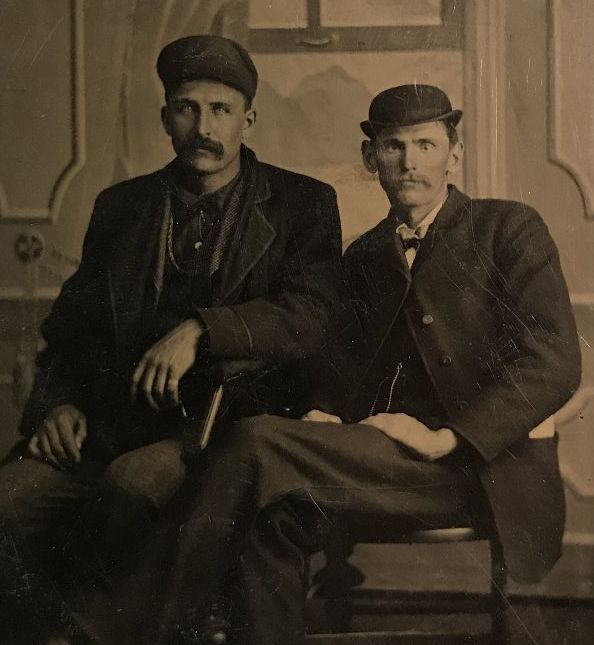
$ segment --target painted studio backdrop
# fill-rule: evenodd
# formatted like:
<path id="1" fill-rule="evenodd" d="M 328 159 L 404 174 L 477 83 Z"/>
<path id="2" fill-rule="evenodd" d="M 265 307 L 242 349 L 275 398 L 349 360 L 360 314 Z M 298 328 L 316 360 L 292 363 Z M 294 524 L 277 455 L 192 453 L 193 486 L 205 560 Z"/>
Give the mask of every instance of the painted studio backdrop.
<path id="1" fill-rule="evenodd" d="M 94 198 L 100 190 L 117 181 L 158 168 L 172 157 L 170 142 L 161 126 L 162 88 L 155 72 L 156 56 L 164 44 L 182 35 L 210 32 L 241 41 L 252 54 L 261 77 L 255 104 L 259 119 L 250 144 L 262 160 L 314 176 L 333 184 L 338 191 L 345 245 L 385 216 L 388 205 L 375 177 L 365 172 L 361 163 L 359 122 L 365 118 L 370 99 L 384 87 L 415 82 L 439 85 L 464 112 L 460 133 L 466 145 L 464 168 L 453 181 L 471 195 L 518 199 L 538 208 L 558 244 L 581 335 L 584 364 L 583 387 L 592 389 L 594 382 L 594 74 L 594 3 L 588 0 L 218 0 L 0 0 L 0 238 L 0 391 L 9 422 L 0 439 L 2 451 L 11 444 L 38 339 L 37 329 L 59 287 L 76 266 Z M 568 501 L 566 547 L 562 561 L 540 587 L 529 592 L 575 597 L 594 596 L 594 407 L 591 402 L 561 432 L 561 456 Z"/>

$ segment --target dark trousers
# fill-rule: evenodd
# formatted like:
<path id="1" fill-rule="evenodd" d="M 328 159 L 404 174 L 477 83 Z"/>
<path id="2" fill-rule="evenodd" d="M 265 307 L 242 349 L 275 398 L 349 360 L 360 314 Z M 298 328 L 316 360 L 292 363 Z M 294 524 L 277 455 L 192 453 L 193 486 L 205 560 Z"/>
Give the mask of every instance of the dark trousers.
<path id="1" fill-rule="evenodd" d="M 107 465 L 84 459 L 78 469 L 68 472 L 61 471 L 48 464 L 26 457 L 16 457 L 0 468 L 0 609 L 4 615 L 0 619 L 0 641 L 5 642 L 28 642 L 44 639 L 51 631 L 58 631 L 65 599 L 70 606 L 82 603 L 86 592 L 109 579 L 109 572 L 150 534 L 162 509 L 182 483 L 187 471 L 181 457 L 181 441 L 173 439 L 151 444 L 124 454 Z"/>
<path id="2" fill-rule="evenodd" d="M 156 602 L 164 608 L 160 624 L 163 642 L 173 642 L 172 635 L 191 616 L 223 596 L 234 598 L 233 625 L 238 644 L 289 645 L 304 641 L 304 562 L 307 555 L 321 547 L 327 530 L 338 517 L 392 527 L 405 528 L 446 527 L 469 521 L 469 503 L 477 488 L 474 476 L 454 459 L 431 463 L 415 460 L 381 432 L 368 426 L 305 422 L 268 416 L 245 419 L 229 430 L 228 437 L 204 457 L 210 461 L 200 481 L 190 475 L 180 494 L 177 518 L 161 534 L 160 554 L 167 553 L 160 571 L 153 567 L 154 581 L 161 587 Z"/>

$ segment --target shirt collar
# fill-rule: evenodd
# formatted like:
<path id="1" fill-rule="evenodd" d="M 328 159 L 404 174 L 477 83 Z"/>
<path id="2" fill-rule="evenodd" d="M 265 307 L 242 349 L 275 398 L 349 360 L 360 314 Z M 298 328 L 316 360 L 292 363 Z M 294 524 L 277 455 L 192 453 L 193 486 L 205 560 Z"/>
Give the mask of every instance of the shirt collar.
<path id="1" fill-rule="evenodd" d="M 420 222 L 414 230 L 401 220 L 397 220 L 397 225 L 396 230 L 401 236 L 403 231 L 406 232 L 406 237 L 415 237 L 422 239 L 425 237 L 429 228 L 433 223 L 444 204 L 447 198 L 447 194 L 443 200 L 436 205 Z"/>

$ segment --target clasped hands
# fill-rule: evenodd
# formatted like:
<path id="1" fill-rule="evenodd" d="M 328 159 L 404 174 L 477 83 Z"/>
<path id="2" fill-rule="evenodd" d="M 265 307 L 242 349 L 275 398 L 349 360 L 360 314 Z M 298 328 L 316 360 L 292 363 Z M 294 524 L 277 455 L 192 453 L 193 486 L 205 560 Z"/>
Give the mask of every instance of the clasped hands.
<path id="1" fill-rule="evenodd" d="M 132 377 L 131 388 L 132 402 L 142 398 L 155 410 L 179 406 L 179 381 L 195 362 L 201 337 L 205 330 L 198 321 L 191 319 L 182 323 L 158 341 L 146 351 L 136 367 Z M 55 407 L 49 412 L 41 426 L 29 440 L 28 451 L 31 456 L 48 462 L 60 469 L 72 468 L 81 462 L 81 448 L 87 436 L 87 425 L 85 416 L 75 405 L 67 404 Z"/>
<path id="2" fill-rule="evenodd" d="M 451 453 L 458 445 L 458 439 L 456 435 L 451 429 L 444 427 L 433 431 L 413 417 L 400 413 L 381 413 L 361 420 L 359 424 L 373 427 L 379 430 L 389 437 L 413 452 L 420 460 L 434 461 Z M 311 410 L 301 418 L 306 421 L 342 423 L 340 417 L 317 410 Z"/>

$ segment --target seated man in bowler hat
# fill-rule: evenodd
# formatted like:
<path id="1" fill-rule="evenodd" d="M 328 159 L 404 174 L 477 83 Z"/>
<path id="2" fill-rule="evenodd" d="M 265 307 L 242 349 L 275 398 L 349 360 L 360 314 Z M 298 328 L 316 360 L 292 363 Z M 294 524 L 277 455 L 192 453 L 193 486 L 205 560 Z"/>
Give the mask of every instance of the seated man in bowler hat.
<path id="1" fill-rule="evenodd" d="M 294 365 L 319 350 L 340 283 L 341 234 L 335 192 L 329 185 L 261 162 L 244 143 L 257 120 L 252 104 L 257 85 L 257 71 L 248 53 L 238 44 L 222 37 L 203 35 L 183 38 L 167 45 L 158 56 L 157 71 L 166 92 L 162 120 L 177 156 L 163 169 L 110 187 L 98 196 L 85 239 L 80 267 L 64 286 L 42 328 L 46 346 L 39 356 L 36 383 L 20 424 L 25 442 L 0 471 L 0 526 L 3 538 L 2 642 L 48 642 L 77 628 L 65 617 L 60 598 L 43 574 L 53 568 L 63 573 L 62 552 L 82 552 L 78 573 L 96 551 L 103 554 L 89 565 L 90 575 L 110 565 L 129 546 L 136 547 L 186 475 L 187 456 L 200 432 L 199 416 L 212 391 L 208 378 L 209 368 L 241 373 L 226 390 L 221 409 L 226 422 L 264 412 L 291 415 L 298 391 Z"/>
<path id="2" fill-rule="evenodd" d="M 541 217 L 526 204 L 493 199 L 470 199 L 447 181 L 460 164 L 463 149 L 455 129 L 462 115 L 438 87 L 409 84 L 388 89 L 375 97 L 363 124 L 362 161 L 369 172 L 376 174 L 392 205 L 386 218 L 352 244 L 344 256 L 357 323 L 340 322 L 349 328 L 349 343 L 335 352 L 322 374 L 316 406 L 299 421 L 269 415 L 242 420 L 224 445 L 212 446 L 217 457 L 175 536 L 176 557 L 164 599 L 161 626 L 164 643 L 204 643 L 212 631 L 208 616 L 213 603 L 226 608 L 231 642 L 247 645 L 301 644 L 304 639 L 304 557 L 324 544 L 324 535 L 336 520 L 390 530 L 447 527 L 482 521 L 497 530 L 510 576 L 532 582 L 543 577 L 560 556 L 564 519 L 564 500 L 557 459 L 557 437 L 548 418 L 572 396 L 580 380 L 580 354 L 571 307 L 556 248 Z"/>

